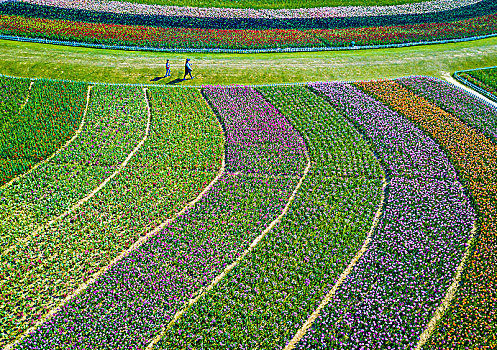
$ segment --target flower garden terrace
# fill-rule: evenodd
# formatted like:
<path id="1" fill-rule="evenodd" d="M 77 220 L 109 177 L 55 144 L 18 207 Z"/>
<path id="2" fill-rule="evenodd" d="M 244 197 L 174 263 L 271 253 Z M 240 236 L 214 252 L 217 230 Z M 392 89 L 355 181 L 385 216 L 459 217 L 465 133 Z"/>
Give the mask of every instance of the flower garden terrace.
<path id="1" fill-rule="evenodd" d="M 496 216 L 497 110 L 490 105 L 448 83 L 434 78 L 414 77 L 383 81 L 348 83 L 335 82 L 280 86 L 180 87 L 109 85 L 0 77 L 0 200 L 1 344 L 6 348 L 22 349 L 81 348 L 89 349 L 252 348 L 270 349 L 343 348 L 410 348 L 427 349 L 496 346 Z"/>
<path id="2" fill-rule="evenodd" d="M 328 7 L 291 9 L 250 9 L 181 7 L 94 0 L 88 1 L 14 0 L 0 3 L 0 34 L 5 38 L 15 39 L 19 37 L 34 40 L 46 40 L 73 45 L 98 45 L 166 50 L 182 49 L 225 50 L 243 50 L 310 49 L 321 50 L 329 48 L 346 47 L 406 45 L 428 42 L 444 42 L 490 36 L 497 33 L 497 2 L 490 0 L 459 0 L 455 1 L 437 0 L 389 6 Z"/>

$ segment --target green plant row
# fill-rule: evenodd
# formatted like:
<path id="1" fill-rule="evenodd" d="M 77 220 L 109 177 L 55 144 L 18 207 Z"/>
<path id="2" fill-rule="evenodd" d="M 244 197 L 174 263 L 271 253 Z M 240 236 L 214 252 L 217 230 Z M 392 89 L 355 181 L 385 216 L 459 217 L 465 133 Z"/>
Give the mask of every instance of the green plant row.
<path id="1" fill-rule="evenodd" d="M 40 80 L 34 84 L 27 103 L 21 111 L 20 107 L 27 101 L 27 83 L 29 88 L 29 80 L 9 80 L 13 84 L 12 91 L 23 89 L 26 91 L 20 96 L 3 105 L 4 111 L 4 122 L 0 124 L 0 177 L 0 185 L 20 174 L 25 172 L 37 163 L 47 158 L 69 139 L 70 139 L 80 124 L 86 104 L 86 85 L 82 83 L 71 83 L 51 82 Z"/>

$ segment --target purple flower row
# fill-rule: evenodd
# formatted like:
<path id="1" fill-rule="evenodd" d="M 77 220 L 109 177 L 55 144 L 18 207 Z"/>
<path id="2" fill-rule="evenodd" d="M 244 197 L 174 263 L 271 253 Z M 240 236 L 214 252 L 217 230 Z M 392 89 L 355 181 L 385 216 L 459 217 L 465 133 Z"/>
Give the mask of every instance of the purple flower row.
<path id="1" fill-rule="evenodd" d="M 305 145 L 303 139 L 287 120 L 283 118 L 276 108 L 264 100 L 260 94 L 250 87 L 219 88 L 211 87 L 204 90 L 205 95 L 220 116 L 226 131 L 226 169 L 231 172 L 254 173 L 260 173 L 276 175 L 281 174 L 297 174 L 302 173 L 306 165 L 305 156 Z"/>
<path id="2" fill-rule="evenodd" d="M 457 179 L 456 173 L 439 147 L 406 119 L 350 85 L 341 83 L 313 84 L 313 88 L 327 96 L 335 107 L 351 119 L 370 141 L 376 153 L 388 170 L 390 178 L 383 216 L 369 248 L 320 315 L 304 338 L 298 344 L 298 348 L 303 349 L 320 347 L 335 348 L 394 348 L 414 346 L 445 294 L 466 247 L 475 219 L 475 214 Z"/>

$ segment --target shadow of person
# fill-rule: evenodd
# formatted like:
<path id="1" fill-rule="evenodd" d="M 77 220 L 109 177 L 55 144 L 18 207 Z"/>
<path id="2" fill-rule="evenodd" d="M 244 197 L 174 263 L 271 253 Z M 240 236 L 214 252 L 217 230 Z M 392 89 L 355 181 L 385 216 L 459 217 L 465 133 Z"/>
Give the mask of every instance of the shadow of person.
<path id="1" fill-rule="evenodd" d="M 167 77 L 163 76 L 161 77 L 156 77 L 150 80 L 152 82 L 158 81 L 163 79 Z"/>
<path id="2" fill-rule="evenodd" d="M 175 85 L 181 82 L 185 81 L 185 79 L 180 78 L 176 78 L 178 79 L 175 79 L 165 84 L 168 85 Z"/>

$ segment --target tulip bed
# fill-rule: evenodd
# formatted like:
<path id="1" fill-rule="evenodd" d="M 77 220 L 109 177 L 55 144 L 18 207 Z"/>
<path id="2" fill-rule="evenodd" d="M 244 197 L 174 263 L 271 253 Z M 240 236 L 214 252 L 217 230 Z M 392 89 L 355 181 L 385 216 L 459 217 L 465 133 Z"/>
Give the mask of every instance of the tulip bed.
<path id="1" fill-rule="evenodd" d="M 370 148 L 357 131 L 340 116 L 323 100 L 318 98 L 305 87 L 283 87 L 279 88 L 260 88 L 261 92 L 291 121 L 306 139 L 312 163 L 311 168 L 298 195 L 289 212 L 280 225 L 271 232 L 251 255 L 227 275 L 217 287 L 203 298 L 179 321 L 170 329 L 156 348 L 230 348 L 260 348 L 269 349 L 282 348 L 319 304 L 320 300 L 362 245 L 369 230 L 380 202 L 382 185 L 382 171 Z"/>
<path id="2" fill-rule="evenodd" d="M 402 85 L 418 95 L 422 96 L 434 104 L 457 117 L 469 125 L 479 130 L 493 140 L 497 142 L 497 111 L 490 106 L 476 99 L 468 93 L 456 88 L 451 84 L 444 81 L 433 78 L 421 77 L 410 77 L 396 80 L 396 82 Z"/>
<path id="3" fill-rule="evenodd" d="M 69 41 L 117 46 L 132 46 L 167 49 L 172 48 L 184 48 L 259 49 L 317 47 L 341 47 L 350 46 L 353 42 L 357 45 L 385 45 L 427 41 L 437 41 L 488 35 L 497 32 L 497 14 L 454 22 L 398 26 L 312 30 L 273 29 L 269 30 L 204 29 L 200 28 L 164 28 L 76 22 L 61 20 L 30 18 L 0 14 L 0 34 L 5 35 L 27 37 L 61 41 Z"/>
<path id="4" fill-rule="evenodd" d="M 497 12 L 497 5 L 493 0 L 469 1 L 462 3 L 455 0 L 455 5 L 440 4 L 429 9 L 416 11 L 415 6 L 393 6 L 389 8 L 371 7 L 367 9 L 355 8 L 330 8 L 306 10 L 302 9 L 279 10 L 231 9 L 211 9 L 207 8 L 146 6 L 138 7 L 121 2 L 106 3 L 91 1 L 74 1 L 70 4 L 52 0 L 8 1 L 0 4 L 0 14 L 37 18 L 66 20 L 90 23 L 111 24 L 136 26 L 176 28 L 231 29 L 321 29 L 371 27 L 379 27 L 397 25 L 453 22 L 493 14 Z"/>
<path id="5" fill-rule="evenodd" d="M 371 143 L 389 178 L 388 190 L 383 215 L 368 250 L 319 316 L 308 333 L 296 346 L 300 349 L 356 347 L 373 349 L 382 348 L 414 347 L 421 333 L 444 296 L 464 252 L 475 220 L 475 215 L 468 199 L 462 189 L 454 169 L 441 149 L 433 140 L 426 136 L 407 119 L 348 84 L 338 83 L 310 84 L 313 89 L 327 97 L 332 105 L 347 116 Z"/>
<path id="6" fill-rule="evenodd" d="M 354 41 L 356 45 L 378 45 L 401 44 L 413 42 L 432 41 L 438 41 L 487 35 L 497 32 L 497 14 L 493 14 L 459 21 L 439 23 L 413 24 L 394 26 L 353 28 L 335 29 L 317 29 L 308 31 L 308 33 L 323 41 L 327 47 L 339 47 L 350 46 Z"/>
<path id="7" fill-rule="evenodd" d="M 124 4 L 108 6 L 99 2 L 98 6 L 90 2 L 80 3 L 76 9 L 72 9 L 73 4 L 64 4 L 65 8 L 20 2 L 5 2 L 0 5 L 0 34 L 12 37 L 23 37 L 83 44 L 164 49 L 196 49 L 261 50 L 285 48 L 349 47 L 353 45 L 391 45 L 460 39 L 497 34 L 497 2 L 485 0 L 480 2 L 445 11 L 440 10 L 424 13 L 400 14 L 379 8 L 378 13 L 373 9 L 371 14 L 359 12 L 351 17 L 345 10 L 329 8 L 307 14 L 297 10 L 290 10 L 279 13 L 268 13 L 255 10 L 233 10 L 210 13 L 208 9 L 180 8 L 159 8 L 129 10 L 129 5 Z M 87 10 L 86 7 L 97 7 L 98 11 Z M 170 15 L 155 15 L 156 11 Z"/>
<path id="8" fill-rule="evenodd" d="M 35 83 L 30 93 L 29 101 L 21 111 L 18 107 L 26 102 L 29 80 L 20 80 L 20 82 L 15 82 L 14 89 L 21 96 L 11 100 L 11 102 L 3 103 L 2 111 L 9 112 L 9 116 L 0 114 L 0 185 L 25 172 L 37 163 L 48 157 L 69 139 L 71 138 L 81 121 L 86 101 L 86 84 L 50 82 L 40 80 Z"/>
<path id="9" fill-rule="evenodd" d="M 153 337 L 189 299 L 210 283 L 228 264 L 235 260 L 263 229 L 280 214 L 296 185 L 306 165 L 305 146 L 303 140 L 289 122 L 257 92 L 248 88 L 217 88 L 209 87 L 202 91 L 222 122 L 225 134 L 226 169 L 223 175 L 197 204 L 116 264 L 82 294 L 72 300 L 53 318 L 24 340 L 18 348 L 50 348 L 53 344 L 76 349 L 99 348 L 104 338 L 107 347 L 117 349 L 124 348 L 143 349 Z"/>
<path id="10" fill-rule="evenodd" d="M 414 348 L 446 294 L 464 254 L 469 253 L 457 294 L 424 348 L 453 348 L 496 345 L 496 303 L 497 157 L 496 129 L 497 111 L 441 80 L 422 77 L 361 83 L 313 83 L 305 86 L 169 88 L 102 85 L 92 87 L 83 129 L 61 152 L 25 176 L 0 190 L 0 346 L 10 343 L 59 305 L 60 309 L 19 342 L 14 349 L 90 349 L 145 349 L 155 337 L 158 341 L 154 348 L 239 348 L 284 349 L 334 286 L 338 286 L 296 348 Z M 20 112 L 21 117 L 30 108 L 52 111 L 64 102 L 36 100 L 42 85 L 56 91 L 71 92 L 75 120 L 72 133 L 81 124 L 88 85 L 36 81 L 27 105 Z M 366 241 L 367 248 L 343 281 L 338 279 Z M 27 91 L 28 81 L 1 91 Z M 468 251 L 468 242 L 475 225 L 479 233 Z M 13 111 L 26 96 L 13 101 L 5 110 Z M 289 206 L 278 225 L 262 234 Z M 115 173 L 99 191 L 79 202 Z M 92 281 L 80 292 L 73 294 L 85 281 Z M 254 241 L 259 243 L 248 254 L 244 253 Z M 189 300 L 198 296 L 198 301 L 188 307 Z M 132 155 L 125 167 L 119 167 L 128 156 Z M 372 220 L 380 209 L 379 221 Z"/>
<path id="11" fill-rule="evenodd" d="M 92 44 L 101 44 L 117 46 L 134 46 L 156 48 L 213 48 L 236 49 L 266 49 L 278 47 L 319 47 L 324 45 L 320 40 L 304 31 L 286 29 L 260 30 L 211 29 L 193 28 L 169 28 L 134 26 L 78 22 L 59 20 L 31 18 L 7 15 L 0 15 L 0 34 L 53 40 L 81 42 Z"/>
<path id="12" fill-rule="evenodd" d="M 491 348 L 497 346 L 497 322 L 495 312 L 497 308 L 497 235 L 497 169 L 497 144 L 488 139 L 479 131 L 470 127 L 455 116 L 446 112 L 395 83 L 396 82 L 360 83 L 362 88 L 407 117 L 435 139 L 444 149 L 458 169 L 459 173 L 471 195 L 479 215 L 479 234 L 462 276 L 458 292 L 445 316 L 434 334 L 425 348 L 463 348 L 468 347 Z"/>
<path id="13" fill-rule="evenodd" d="M 467 71 L 458 73 L 461 77 L 481 88 L 497 98 L 497 68 L 493 68 L 491 69 L 484 69 L 471 71 Z"/>

